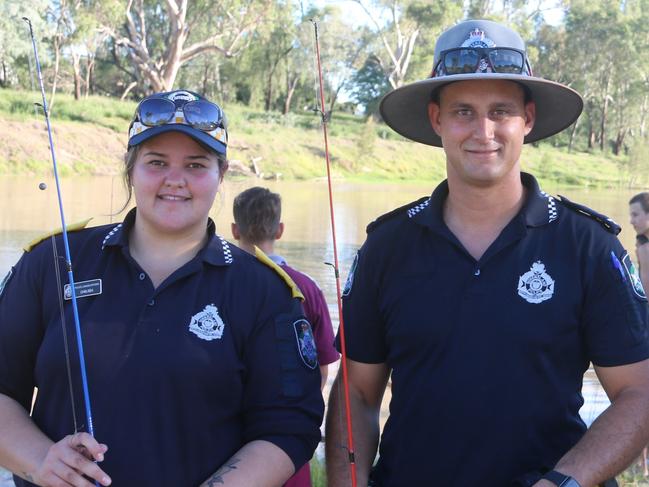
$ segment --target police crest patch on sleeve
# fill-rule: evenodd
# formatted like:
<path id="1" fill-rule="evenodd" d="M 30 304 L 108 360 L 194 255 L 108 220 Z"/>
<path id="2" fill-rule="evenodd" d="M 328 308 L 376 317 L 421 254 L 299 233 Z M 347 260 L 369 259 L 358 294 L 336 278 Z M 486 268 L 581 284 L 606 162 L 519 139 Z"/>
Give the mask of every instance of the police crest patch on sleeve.
<path id="1" fill-rule="evenodd" d="M 0 296 L 2 295 L 5 288 L 7 284 L 12 276 L 13 272 L 13 268 L 11 268 L 4 278 L 2 280 L 0 283 Z"/>
<path id="2" fill-rule="evenodd" d="M 646 301 L 647 299 L 646 291 L 644 289 L 638 272 L 631 259 L 628 253 L 629 252 L 625 252 L 621 260 L 628 279 L 630 285 L 635 295 L 638 299 Z"/>
<path id="3" fill-rule="evenodd" d="M 352 285 L 353 287 L 354 276 L 358 263 L 358 252 L 357 252 L 348 274 L 348 276 L 341 296 L 347 296 L 351 293 Z"/>
<path id="4" fill-rule="evenodd" d="M 293 326 L 297 342 L 298 350 L 301 358 L 305 365 L 311 369 L 315 369 L 318 364 L 317 355 L 317 351 L 313 334 L 310 323 L 306 319 L 301 319 L 294 322 Z"/>

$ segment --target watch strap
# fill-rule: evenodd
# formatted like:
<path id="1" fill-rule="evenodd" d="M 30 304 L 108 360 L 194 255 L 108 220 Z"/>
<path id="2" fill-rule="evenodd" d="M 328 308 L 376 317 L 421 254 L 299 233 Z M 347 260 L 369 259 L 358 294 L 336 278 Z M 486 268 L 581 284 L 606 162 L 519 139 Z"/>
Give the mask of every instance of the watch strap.
<path id="1" fill-rule="evenodd" d="M 573 478 L 569 476 L 559 472 L 555 470 L 551 470 L 546 473 L 542 478 L 549 481 L 553 483 L 559 487 L 581 487 L 579 483 Z"/>

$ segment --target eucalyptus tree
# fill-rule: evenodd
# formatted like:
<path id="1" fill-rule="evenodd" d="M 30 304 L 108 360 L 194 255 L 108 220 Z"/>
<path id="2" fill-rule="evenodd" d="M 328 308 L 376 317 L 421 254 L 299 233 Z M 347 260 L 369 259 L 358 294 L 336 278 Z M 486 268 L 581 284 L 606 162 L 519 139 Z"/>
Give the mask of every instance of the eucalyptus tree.
<path id="1" fill-rule="evenodd" d="M 26 16 L 32 21 L 36 35 L 41 39 L 47 38 L 50 33 L 50 29 L 41 13 L 44 12 L 49 2 L 45 0 L 33 0 L 29 2 L 20 3 L 13 0 L 0 0 L 0 87 L 19 86 L 35 88 L 33 84 L 33 76 L 30 74 L 24 78 L 18 75 L 27 66 L 27 73 L 31 73 L 31 47 L 28 31 L 22 17 Z"/>
<path id="2" fill-rule="evenodd" d="M 164 91 L 172 89 L 180 68 L 193 59 L 211 53 L 227 58 L 236 57 L 248 46 L 254 32 L 271 6 L 272 0 L 221 0 L 217 2 L 210 0 L 166 0 L 162 2 L 151 0 L 127 0 L 124 8 L 125 24 L 120 30 L 105 26 L 115 44 L 130 61 L 139 78 L 153 91 Z M 197 35 L 201 30 L 204 35 Z"/>
<path id="3" fill-rule="evenodd" d="M 418 67 L 429 64 L 432 59 L 432 52 L 436 37 L 447 27 L 452 25 L 462 18 L 464 1 L 456 0 L 441 0 L 434 2 L 423 0 L 354 0 L 364 11 L 377 41 L 372 54 L 371 64 L 382 69 L 387 81 L 393 89 L 403 85 L 407 81 L 414 78 L 410 75 L 411 64 L 415 61 Z M 421 69 L 417 69 L 415 78 L 421 77 Z M 417 54 L 417 46 L 425 48 Z M 427 68 L 429 74 L 431 69 Z"/>
<path id="4" fill-rule="evenodd" d="M 632 102 L 636 82 L 642 74 L 637 68 L 638 53 L 636 38 L 647 34 L 646 25 L 635 25 L 645 33 L 634 36 L 631 30 L 635 24 L 634 17 L 638 12 L 632 7 L 635 2 L 625 0 L 614 2 L 595 2 L 584 0 L 573 0 L 567 13 L 565 26 L 566 32 L 565 55 L 572 61 L 571 74 L 577 87 L 584 97 L 585 105 L 584 115 L 587 123 L 587 144 L 590 149 L 597 145 L 601 151 L 605 150 L 611 140 L 609 124 L 616 121 L 615 112 L 625 110 L 625 106 Z M 619 150 L 632 121 L 617 117 L 618 126 L 613 145 L 614 152 Z"/>

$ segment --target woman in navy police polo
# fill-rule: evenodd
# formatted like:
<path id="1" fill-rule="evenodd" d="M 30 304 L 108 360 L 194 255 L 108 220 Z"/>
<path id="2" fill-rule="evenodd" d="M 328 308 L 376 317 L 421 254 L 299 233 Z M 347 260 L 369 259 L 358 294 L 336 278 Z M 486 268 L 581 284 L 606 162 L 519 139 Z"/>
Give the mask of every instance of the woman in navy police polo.
<path id="1" fill-rule="evenodd" d="M 69 235 L 94 421 L 95 439 L 87 433 L 70 302 L 62 284 L 59 292 L 52 245 L 63 255 L 60 235 L 31 246 L 5 279 L 0 291 L 0 464 L 14 472 L 16 485 L 75 486 L 107 485 L 128 486 L 268 486 L 279 485 L 310 458 L 319 440 L 323 409 L 317 360 L 295 339 L 296 327 L 304 327 L 299 290 L 268 264 L 247 254 L 215 234 L 215 226 L 208 214 L 228 166 L 226 158 L 227 135 L 224 114 L 218 106 L 189 91 L 176 91 L 149 96 L 139 104 L 130 129 L 124 176 L 137 204 L 120 224 L 71 231 Z M 39 390 L 30 415 L 34 387 Z M 59 300 L 66 318 L 62 321 Z"/>

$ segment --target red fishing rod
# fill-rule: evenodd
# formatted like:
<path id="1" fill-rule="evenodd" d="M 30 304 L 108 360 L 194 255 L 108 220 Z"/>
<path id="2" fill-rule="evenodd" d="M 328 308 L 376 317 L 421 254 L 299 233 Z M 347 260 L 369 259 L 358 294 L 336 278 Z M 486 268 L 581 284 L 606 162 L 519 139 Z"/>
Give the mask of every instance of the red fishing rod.
<path id="1" fill-rule="evenodd" d="M 325 110 L 323 80 L 320 56 L 318 29 L 318 25 L 316 19 L 310 19 L 314 26 L 316 55 L 319 84 L 320 110 L 322 121 L 325 149 L 325 153 L 329 199 L 333 246 L 334 261 L 333 265 L 335 277 L 337 301 L 339 317 L 339 335 L 342 358 L 341 359 L 346 417 L 347 429 L 347 442 L 348 454 L 352 487 L 357 487 L 355 456 L 353 441 L 351 410 L 349 394 L 346 347 L 341 295 L 339 265 L 337 249 L 333 197 L 327 129 L 328 116 Z"/>

